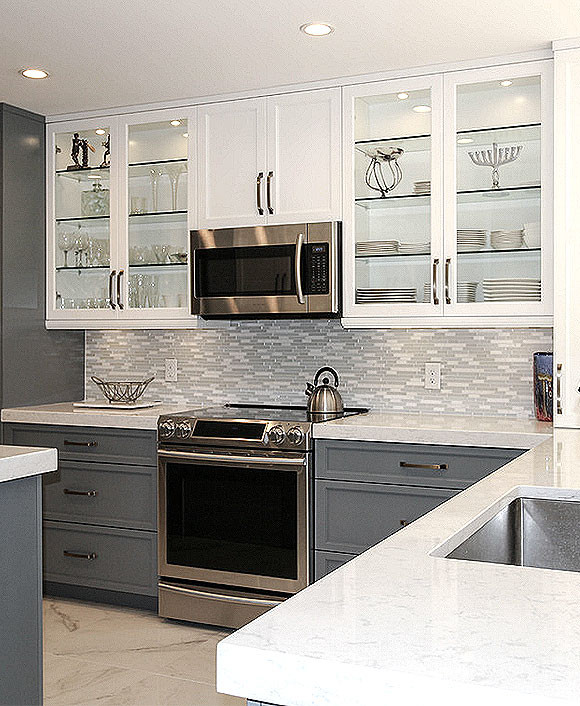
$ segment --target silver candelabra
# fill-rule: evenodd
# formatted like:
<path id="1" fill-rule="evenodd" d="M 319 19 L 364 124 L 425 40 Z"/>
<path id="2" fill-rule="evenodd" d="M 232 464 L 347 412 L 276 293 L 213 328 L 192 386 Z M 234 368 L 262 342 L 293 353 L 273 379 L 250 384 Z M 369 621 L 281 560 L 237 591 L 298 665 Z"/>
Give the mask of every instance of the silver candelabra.
<path id="1" fill-rule="evenodd" d="M 494 142 L 491 149 L 476 151 L 468 153 L 473 163 L 477 166 L 492 167 L 492 189 L 500 189 L 499 171 L 499 167 L 515 161 L 519 156 L 523 147 L 522 145 L 503 147 L 498 147 L 498 144 Z"/>

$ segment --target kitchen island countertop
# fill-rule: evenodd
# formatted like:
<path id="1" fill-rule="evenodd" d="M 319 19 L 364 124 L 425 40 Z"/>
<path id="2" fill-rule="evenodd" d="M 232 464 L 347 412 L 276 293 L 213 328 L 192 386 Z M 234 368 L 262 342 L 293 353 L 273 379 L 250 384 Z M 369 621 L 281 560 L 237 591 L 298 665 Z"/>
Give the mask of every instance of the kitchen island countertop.
<path id="1" fill-rule="evenodd" d="M 218 644 L 217 681 L 218 691 L 283 706 L 364 706 L 389 703 L 502 704 L 524 703 L 536 705 L 578 703 L 580 688 L 580 573 L 448 559 L 444 556 L 516 496 L 580 500 L 580 430 L 555 430 L 553 439 L 547 440 L 247 625 Z"/>
<path id="2" fill-rule="evenodd" d="M 57 470 L 58 464 L 58 457 L 57 450 L 50 448 L 40 448 L 24 447 L 5 445 L 0 445 L 0 483 L 38 475 Z"/>

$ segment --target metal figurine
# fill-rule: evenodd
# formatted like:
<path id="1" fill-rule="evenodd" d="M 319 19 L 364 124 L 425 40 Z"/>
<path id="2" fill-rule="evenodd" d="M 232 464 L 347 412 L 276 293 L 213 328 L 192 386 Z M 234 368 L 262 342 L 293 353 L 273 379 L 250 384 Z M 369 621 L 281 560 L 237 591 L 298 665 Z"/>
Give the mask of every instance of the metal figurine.
<path id="1" fill-rule="evenodd" d="M 101 143 L 105 149 L 102 161 L 99 168 L 106 168 L 110 167 L 110 133 L 106 140 Z"/>
<path id="2" fill-rule="evenodd" d="M 473 164 L 477 166 L 484 166 L 492 168 L 492 190 L 500 189 L 499 167 L 515 161 L 519 156 L 523 147 L 522 145 L 504 147 L 500 147 L 494 142 L 491 149 L 468 152 Z"/>
<path id="3" fill-rule="evenodd" d="M 89 169 L 89 155 L 88 153 L 89 149 L 94 153 L 95 149 L 86 138 L 80 138 L 79 133 L 74 133 L 72 141 L 71 156 L 74 163 L 66 168 L 69 170 Z"/>

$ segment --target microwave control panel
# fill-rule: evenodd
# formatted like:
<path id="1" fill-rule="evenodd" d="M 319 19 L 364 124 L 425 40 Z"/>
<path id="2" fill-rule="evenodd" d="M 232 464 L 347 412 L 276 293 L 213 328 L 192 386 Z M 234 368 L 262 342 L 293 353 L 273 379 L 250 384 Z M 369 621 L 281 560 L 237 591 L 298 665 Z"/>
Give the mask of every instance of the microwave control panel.
<path id="1" fill-rule="evenodd" d="M 329 294 L 329 243 L 311 243 L 306 245 L 307 255 L 306 259 L 307 267 L 307 276 L 305 279 L 308 294 Z"/>

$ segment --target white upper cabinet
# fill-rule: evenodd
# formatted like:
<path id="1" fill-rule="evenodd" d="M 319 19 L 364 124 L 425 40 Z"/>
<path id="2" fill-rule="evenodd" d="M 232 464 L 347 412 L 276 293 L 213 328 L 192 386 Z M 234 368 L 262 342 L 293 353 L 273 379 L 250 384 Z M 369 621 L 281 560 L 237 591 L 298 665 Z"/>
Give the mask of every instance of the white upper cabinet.
<path id="1" fill-rule="evenodd" d="M 344 136 L 344 222 L 345 324 L 355 326 L 514 326 L 551 325 L 553 310 L 553 206 L 552 61 L 539 61 L 344 88 L 343 96 Z"/>
<path id="2" fill-rule="evenodd" d="M 198 107 L 199 130 L 198 135 L 198 228 L 216 228 L 252 225 L 266 222 L 265 186 L 266 172 L 266 146 L 265 142 L 266 104 L 265 99 L 253 99 L 214 104 Z"/>
<path id="3" fill-rule="evenodd" d="M 199 130 L 198 149 L 198 195 L 197 228 L 214 228 L 319 221 L 340 219 L 340 89 L 330 89 L 202 106 L 198 109 Z"/>
<path id="4" fill-rule="evenodd" d="M 268 223 L 278 224 L 340 220 L 340 176 L 341 172 L 340 145 L 341 97 L 339 88 L 275 96 L 267 98 L 267 150 L 266 203 Z"/>

